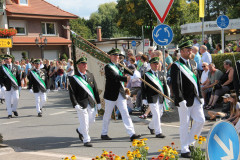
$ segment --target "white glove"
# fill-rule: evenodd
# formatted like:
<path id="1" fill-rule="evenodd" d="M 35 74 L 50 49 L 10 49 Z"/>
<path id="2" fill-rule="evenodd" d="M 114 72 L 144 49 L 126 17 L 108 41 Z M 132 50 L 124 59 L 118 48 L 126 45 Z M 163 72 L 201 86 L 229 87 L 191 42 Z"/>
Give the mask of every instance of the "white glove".
<path id="1" fill-rule="evenodd" d="M 48 89 L 47 88 L 46 93 L 49 93 L 50 91 L 50 89 Z"/>
<path id="2" fill-rule="evenodd" d="M 148 105 L 148 104 L 147 100 L 142 100 L 142 104 L 144 105 Z"/>
<path id="3" fill-rule="evenodd" d="M 31 89 L 28 91 L 31 93 L 33 93 L 33 90 Z"/>
<path id="4" fill-rule="evenodd" d="M 4 85 L 1 89 L 2 92 L 6 91 L 6 87 Z"/>
<path id="5" fill-rule="evenodd" d="M 203 106 L 204 104 L 204 98 L 201 98 L 200 100 L 202 104 Z"/>
<path id="6" fill-rule="evenodd" d="M 101 103 L 100 103 L 98 105 L 97 103 L 97 108 L 99 111 L 102 107 L 101 108 Z"/>
<path id="7" fill-rule="evenodd" d="M 182 107 L 186 107 L 186 102 L 187 104 L 186 100 L 182 100 L 184 101 L 179 102 L 179 106 Z"/>
<path id="8" fill-rule="evenodd" d="M 75 108 L 77 110 L 81 110 L 81 107 L 78 105 L 76 105 Z"/>

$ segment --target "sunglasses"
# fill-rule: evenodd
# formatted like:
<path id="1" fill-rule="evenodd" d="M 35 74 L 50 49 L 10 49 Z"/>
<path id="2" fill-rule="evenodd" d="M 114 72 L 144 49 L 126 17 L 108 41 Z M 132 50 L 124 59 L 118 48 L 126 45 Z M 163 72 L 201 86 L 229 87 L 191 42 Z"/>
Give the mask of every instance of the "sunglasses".
<path id="1" fill-rule="evenodd" d="M 202 66 L 203 68 L 207 66 Z"/>

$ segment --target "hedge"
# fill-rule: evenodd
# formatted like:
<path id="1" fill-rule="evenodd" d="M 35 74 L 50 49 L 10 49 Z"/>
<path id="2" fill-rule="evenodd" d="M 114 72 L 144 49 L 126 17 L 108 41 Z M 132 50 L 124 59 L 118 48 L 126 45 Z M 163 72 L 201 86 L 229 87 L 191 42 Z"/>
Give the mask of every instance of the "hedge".
<path id="1" fill-rule="evenodd" d="M 211 54 L 212 56 L 212 62 L 215 64 L 216 68 L 224 72 L 225 72 L 225 70 L 223 66 L 223 64 L 224 60 L 228 59 L 232 61 L 233 67 L 235 67 L 235 63 L 234 58 L 235 55 L 235 59 L 236 61 L 240 60 L 240 52 L 235 52 L 237 53 L 232 53 L 216 54 Z"/>

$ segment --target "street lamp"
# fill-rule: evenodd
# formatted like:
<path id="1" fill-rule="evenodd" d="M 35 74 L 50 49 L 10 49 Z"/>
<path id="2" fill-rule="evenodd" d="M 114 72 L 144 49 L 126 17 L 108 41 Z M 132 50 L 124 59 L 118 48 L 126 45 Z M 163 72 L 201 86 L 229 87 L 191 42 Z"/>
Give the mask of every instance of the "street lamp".
<path id="1" fill-rule="evenodd" d="M 36 36 L 35 42 L 37 46 L 41 49 L 41 56 L 43 60 L 44 58 L 43 50 L 46 45 L 47 45 L 47 41 L 46 36 L 44 40 L 43 39 L 43 35 L 41 32 L 39 35 L 39 40 Z"/>

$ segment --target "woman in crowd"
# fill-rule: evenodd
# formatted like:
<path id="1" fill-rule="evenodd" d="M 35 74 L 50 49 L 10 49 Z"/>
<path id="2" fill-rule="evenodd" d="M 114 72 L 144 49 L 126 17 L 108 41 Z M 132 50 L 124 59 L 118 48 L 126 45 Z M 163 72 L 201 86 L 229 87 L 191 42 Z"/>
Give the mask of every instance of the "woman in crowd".
<path id="1" fill-rule="evenodd" d="M 21 79 L 21 87 L 23 88 L 27 88 L 27 76 L 25 71 L 26 69 L 25 60 L 21 60 L 21 65 L 20 63 L 21 67 L 22 76 Z"/>
<path id="2" fill-rule="evenodd" d="M 239 121 L 240 109 L 240 105 L 238 101 L 238 99 L 235 93 L 233 94 L 231 94 L 231 96 L 229 100 L 231 104 L 230 115 L 230 116 L 227 120 L 231 122 L 232 122 L 235 126 L 238 121 Z"/>
<path id="3" fill-rule="evenodd" d="M 49 77 L 50 81 L 49 79 L 50 83 L 50 89 L 54 90 L 55 88 L 55 82 L 56 74 L 55 73 L 56 63 L 57 62 L 53 61 L 51 63 L 50 61 L 50 66 Z"/>
<path id="4" fill-rule="evenodd" d="M 206 109 L 214 109 L 217 101 L 219 97 L 220 96 L 221 96 L 228 92 L 234 88 L 233 85 L 233 80 L 234 70 L 232 66 L 232 62 L 228 59 L 224 61 L 224 67 L 226 71 L 220 79 L 218 84 L 215 85 L 213 90 L 212 93 L 211 97 L 207 106 L 206 105 Z"/>
<path id="5" fill-rule="evenodd" d="M 51 66 L 50 67 L 50 63 L 48 59 L 45 59 L 44 64 L 44 68 L 43 68 L 46 72 L 46 77 L 47 75 L 45 82 L 49 87 L 50 84 L 50 78 L 49 74 Z"/>
<path id="6" fill-rule="evenodd" d="M 59 90 L 58 89 L 58 81 L 60 85 L 60 89 L 63 89 L 63 80 L 62 82 L 63 78 L 64 70 L 63 69 L 63 65 L 61 61 L 59 62 L 57 62 L 56 69 L 55 70 L 56 74 L 55 85 L 55 91 Z"/>

